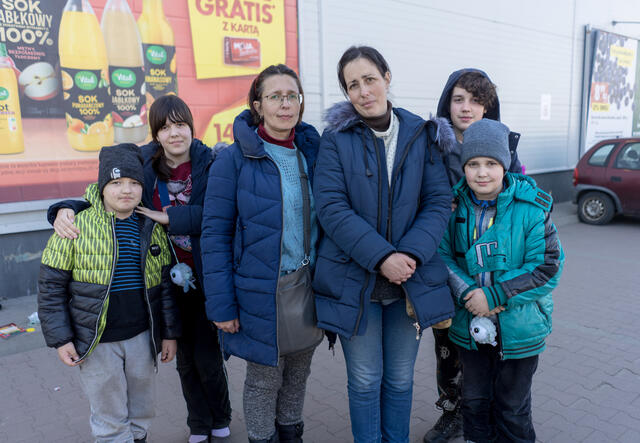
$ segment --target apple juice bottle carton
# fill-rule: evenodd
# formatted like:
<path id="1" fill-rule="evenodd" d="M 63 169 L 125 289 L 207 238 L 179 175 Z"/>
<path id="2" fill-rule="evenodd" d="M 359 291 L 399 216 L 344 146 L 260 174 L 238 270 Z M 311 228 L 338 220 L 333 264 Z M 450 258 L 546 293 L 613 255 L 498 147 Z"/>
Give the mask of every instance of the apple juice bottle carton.
<path id="1" fill-rule="evenodd" d="M 162 0 L 143 0 L 143 10 L 137 21 L 138 26 L 142 38 L 146 78 L 147 102 L 149 107 L 154 99 L 166 94 L 177 94 L 177 80 L 176 51 L 173 31 L 164 13 Z"/>
<path id="2" fill-rule="evenodd" d="M 0 43 L 0 141 L 0 154 L 12 154 L 24 152 L 24 143 L 18 89 L 18 85 L 12 61 L 8 55 L 5 43 Z"/>
<path id="3" fill-rule="evenodd" d="M 114 144 L 114 133 L 111 112 L 112 107 L 109 92 L 109 82 L 107 52 L 100 26 L 88 0 L 68 0 L 63 12 L 60 26 L 58 43 L 61 68 L 65 116 L 67 123 L 67 137 L 72 148 L 82 151 L 99 151 L 101 147 Z"/>
<path id="4" fill-rule="evenodd" d="M 108 0 L 102 16 L 101 26 L 105 40 L 109 64 L 110 86 L 115 142 L 124 142 L 137 143 L 142 141 L 146 138 L 148 131 L 146 110 L 145 81 L 144 65 L 141 39 L 136 22 L 126 0 Z"/>

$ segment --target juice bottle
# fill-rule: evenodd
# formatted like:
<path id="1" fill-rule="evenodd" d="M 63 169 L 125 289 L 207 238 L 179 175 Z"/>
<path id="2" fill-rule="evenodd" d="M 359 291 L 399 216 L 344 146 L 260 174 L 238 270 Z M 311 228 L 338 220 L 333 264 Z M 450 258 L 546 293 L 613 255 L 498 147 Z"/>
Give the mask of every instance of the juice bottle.
<path id="1" fill-rule="evenodd" d="M 101 26 L 106 45 L 109 66 L 111 99 L 113 108 L 112 113 L 115 142 L 124 142 L 137 143 L 145 140 L 148 130 L 146 108 L 144 65 L 141 40 L 137 25 L 126 0 L 108 0 L 102 16 Z"/>
<path id="2" fill-rule="evenodd" d="M 176 54 L 173 30 L 167 20 L 163 9 L 162 0 L 143 0 L 143 10 L 137 21 L 142 39 L 145 66 L 147 97 L 147 103 L 149 107 L 154 99 L 166 94 L 177 94 Z"/>
<path id="3" fill-rule="evenodd" d="M 111 111 L 112 107 L 109 86 L 108 63 L 106 49 L 100 26 L 88 0 L 68 0 L 62 14 L 58 39 L 59 55 L 60 59 L 65 115 L 67 123 L 67 134 L 70 145 L 76 150 L 85 151 L 98 151 L 102 146 L 113 145 L 114 135 Z"/>
<path id="4" fill-rule="evenodd" d="M 13 62 L 8 54 L 5 43 L 0 43 L 0 140 L 0 154 L 10 154 L 19 153 L 24 151 L 24 143 L 17 81 L 15 72 L 13 68 Z"/>

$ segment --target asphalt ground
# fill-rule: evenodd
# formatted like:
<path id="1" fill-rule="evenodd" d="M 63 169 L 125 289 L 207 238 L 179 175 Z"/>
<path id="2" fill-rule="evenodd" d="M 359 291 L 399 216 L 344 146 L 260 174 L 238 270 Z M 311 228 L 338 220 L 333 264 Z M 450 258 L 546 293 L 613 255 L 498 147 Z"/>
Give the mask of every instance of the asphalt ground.
<path id="1" fill-rule="evenodd" d="M 566 264 L 560 285 L 554 293 L 555 309 L 553 318 L 554 330 L 549 338 L 533 382 L 533 418 L 539 442 L 640 442 L 640 343 L 637 324 L 640 312 L 640 221 L 620 218 L 605 226 L 591 226 L 578 223 L 572 203 L 557 204 L 553 214 L 566 255 Z M 89 406 L 80 387 L 76 368 L 68 368 L 59 361 L 54 350 L 46 348 L 38 325 L 30 326 L 26 317 L 37 309 L 34 296 L 10 298 L 0 293 L 0 325 L 14 323 L 23 328 L 34 327 L 35 331 L 0 339 L 0 442 L 89 442 L 91 438 L 88 420 Z M 316 351 L 309 380 L 305 406 L 305 442 L 351 442 L 344 359 L 338 343 L 334 356 L 323 342 Z M 157 415 L 151 427 L 149 441 L 156 443 L 186 442 L 189 434 L 186 424 L 186 410 L 174 361 L 159 368 L 157 388 Z M 424 434 L 437 420 L 433 336 L 428 332 L 423 335 L 415 371 L 411 431 L 411 442 L 421 442 Z M 233 416 L 230 437 L 221 441 L 231 443 L 247 441 L 242 409 L 242 392 L 245 362 L 233 357 L 227 363 Z"/>

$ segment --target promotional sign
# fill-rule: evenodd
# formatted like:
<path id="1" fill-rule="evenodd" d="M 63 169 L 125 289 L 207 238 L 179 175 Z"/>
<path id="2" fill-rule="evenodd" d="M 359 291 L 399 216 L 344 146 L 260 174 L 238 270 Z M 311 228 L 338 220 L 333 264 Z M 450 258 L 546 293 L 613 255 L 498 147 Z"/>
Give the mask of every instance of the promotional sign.
<path id="1" fill-rule="evenodd" d="M 238 0 L 223 1 L 217 0 L 198 0 L 189 2 L 189 13 L 192 29 L 192 35 L 197 78 L 215 78 L 256 74 L 269 65 L 283 63 L 286 55 L 284 19 L 285 6 L 283 0 L 256 0 L 251 2 Z"/>
<path id="2" fill-rule="evenodd" d="M 221 141 L 233 143 L 233 119 L 245 109 L 248 90 L 255 75 L 270 64 L 284 63 L 297 71 L 297 0 L 255 0 L 250 2 L 227 0 L 193 0 L 174 2 L 159 0 L 0 0 L 0 203 L 82 196 L 86 185 L 97 180 L 98 153 L 102 146 L 126 141 L 142 145 L 151 141 L 148 123 L 148 111 L 154 100 L 165 94 L 178 94 L 189 105 L 194 117 L 195 136 L 211 146 Z"/>
<path id="3" fill-rule="evenodd" d="M 640 78 L 638 58 L 640 54 L 638 40 L 604 31 L 597 30 L 595 38 L 592 65 L 592 71 L 587 122 L 587 128 L 584 148 L 587 149 L 600 140 L 619 137 L 640 136 L 640 101 L 638 97 L 640 93 Z"/>

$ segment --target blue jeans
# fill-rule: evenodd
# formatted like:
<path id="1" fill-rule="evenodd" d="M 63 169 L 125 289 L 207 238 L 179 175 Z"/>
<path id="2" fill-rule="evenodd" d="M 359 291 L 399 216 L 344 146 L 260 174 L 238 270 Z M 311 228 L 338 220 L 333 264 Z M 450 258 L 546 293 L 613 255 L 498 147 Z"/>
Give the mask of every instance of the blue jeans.
<path id="1" fill-rule="evenodd" d="M 491 442 L 535 442 L 535 433 L 532 421 L 531 408 L 531 391 L 532 379 L 538 365 L 538 355 L 521 359 L 499 360 L 498 349 L 488 345 L 479 345 L 479 351 L 472 351 L 459 347 L 458 349 L 463 368 L 462 397 L 462 407 L 464 438 L 478 443 Z"/>
<path id="2" fill-rule="evenodd" d="M 386 306 L 373 302 L 369 306 L 368 322 L 365 335 L 354 337 L 350 340 L 340 337 L 347 368 L 350 415 L 354 443 L 401 442 L 408 442 L 411 410 L 414 367 L 420 341 L 416 339 L 416 330 L 413 325 L 414 321 L 406 314 L 405 300 L 401 299 Z"/>

